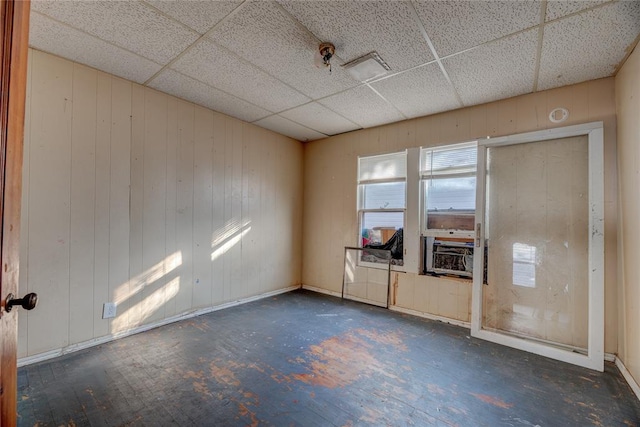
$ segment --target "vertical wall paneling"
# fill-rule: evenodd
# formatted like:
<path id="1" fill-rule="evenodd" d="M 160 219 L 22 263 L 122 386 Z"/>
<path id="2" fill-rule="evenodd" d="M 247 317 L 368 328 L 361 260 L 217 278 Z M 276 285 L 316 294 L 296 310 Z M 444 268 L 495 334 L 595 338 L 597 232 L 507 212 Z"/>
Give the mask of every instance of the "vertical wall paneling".
<path id="1" fill-rule="evenodd" d="M 208 249 L 207 254 L 211 262 L 212 294 L 213 301 L 220 302 L 225 300 L 225 292 L 224 269 L 223 254 L 226 235 L 225 234 L 225 148 L 227 117 L 218 113 L 213 113 L 213 163 L 211 179 L 212 183 L 211 233 L 208 237 Z"/>
<path id="2" fill-rule="evenodd" d="M 211 246 L 212 224 L 211 220 L 212 212 L 212 177 L 214 124 L 213 113 L 209 110 L 196 106 L 195 113 L 194 140 L 194 201 L 193 232 L 194 276 L 193 307 L 203 307 L 211 305 L 212 299 L 211 272 Z"/>
<path id="3" fill-rule="evenodd" d="M 130 180 L 130 259 L 129 282 L 117 291 L 115 298 L 118 305 L 118 318 L 112 322 L 116 333 L 125 330 L 128 325 L 137 325 L 141 316 L 141 292 L 145 284 L 145 276 L 143 264 L 143 224 L 144 202 L 144 153 L 145 131 L 145 89 L 135 84 L 132 88 L 131 114 L 132 118 L 131 137 Z"/>
<path id="4" fill-rule="evenodd" d="M 142 256 L 142 273 L 144 277 L 139 280 L 141 286 L 140 317 L 136 323 L 141 324 L 156 321 L 165 317 L 164 306 L 175 287 L 171 282 L 167 271 L 174 261 L 165 258 L 166 171 L 167 125 L 167 95 L 161 93 L 151 89 L 145 89 L 144 100 L 144 137 L 142 147 L 143 151 Z"/>
<path id="5" fill-rule="evenodd" d="M 272 261 L 275 268 L 271 269 L 272 278 L 276 281 L 282 280 L 283 274 L 283 267 L 288 260 L 285 254 L 280 251 L 286 240 L 286 235 L 282 233 L 282 221 L 287 219 L 282 217 L 277 217 L 272 224 L 273 232 L 271 243 L 273 247 L 276 251 Z M 281 206 L 285 206 L 286 202 L 283 196 L 284 191 L 283 186 L 286 186 L 283 165 L 283 159 L 279 157 L 272 159 L 273 165 L 272 183 L 274 210 Z"/>
<path id="6" fill-rule="evenodd" d="M 221 237 L 216 251 L 222 255 L 229 253 L 230 239 L 234 225 L 232 206 L 233 170 L 233 144 L 234 146 L 232 121 L 226 120 L 225 129 L 224 186 L 224 224 Z M 224 301 L 229 301 L 232 297 L 232 256 L 223 256 L 224 288 Z"/>
<path id="7" fill-rule="evenodd" d="M 92 333 L 89 337 L 106 335 L 109 331 L 109 323 L 102 318 L 102 307 L 105 302 L 110 302 L 109 287 L 110 237 L 111 154 L 112 104 L 111 90 L 112 84 L 111 76 L 101 72 L 97 72 L 96 95 L 94 148 L 95 152 L 95 164 L 85 166 L 88 175 L 92 175 L 90 182 L 94 187 L 95 199 L 93 213 L 94 228 L 93 234 L 95 249 L 91 251 L 94 256 L 93 284 Z M 82 323 L 82 318 L 77 319 Z"/>
<path id="8" fill-rule="evenodd" d="M 193 297 L 193 224 L 194 214 L 193 210 L 194 200 L 194 119 L 195 109 L 194 105 L 183 101 L 178 101 L 177 187 L 177 210 L 176 221 L 177 247 L 181 262 L 177 270 L 180 278 L 180 287 L 176 296 L 176 312 L 179 313 L 191 307 Z"/>
<path id="9" fill-rule="evenodd" d="M 29 50 L 28 56 L 27 77 L 27 86 L 25 108 L 25 121 L 23 153 L 23 167 L 22 190 L 24 195 L 29 195 L 30 163 L 31 119 L 32 77 L 33 51 Z M 29 292 L 28 270 L 29 260 L 28 241 L 29 243 L 29 228 L 28 224 L 29 212 L 29 197 L 27 196 L 22 198 L 21 208 L 20 253 L 20 259 L 19 290 L 20 294 L 25 294 Z M 19 316 L 18 327 L 18 354 L 27 354 L 28 323 L 29 319 L 28 315 Z"/>
<path id="10" fill-rule="evenodd" d="M 132 83 L 111 76 L 111 124 L 109 206 L 109 279 L 108 298 L 103 302 L 116 302 L 120 299 L 126 298 L 129 293 L 130 283 L 130 189 L 131 164 L 130 160 L 132 129 Z M 125 306 L 117 307 L 118 319 L 128 320 Z M 109 332 L 115 331 L 114 321 L 102 319 L 101 324 L 107 324 L 110 328 Z M 96 337 L 105 336 L 102 332 L 96 331 Z M 95 317 L 101 317 L 101 311 Z"/>
<path id="11" fill-rule="evenodd" d="M 274 186 L 273 181 L 276 171 L 273 165 L 274 157 L 271 153 L 275 142 L 275 137 L 268 132 L 261 143 L 264 148 L 261 187 L 261 213 L 264 218 L 269 218 L 273 217 L 275 207 Z M 274 224 L 264 220 L 264 226 L 262 230 L 261 237 L 264 244 L 262 254 L 271 254 L 275 252 L 274 249 L 276 234 Z M 278 267 L 270 256 L 262 260 L 260 274 L 262 283 L 273 283 L 273 273 Z"/>
<path id="12" fill-rule="evenodd" d="M 640 122 L 638 116 L 640 109 L 640 50 L 637 46 L 615 77 L 615 97 L 617 117 L 618 141 L 619 193 L 620 197 L 619 201 L 620 219 L 619 228 L 622 239 L 620 243 L 620 293 L 618 301 L 620 347 L 618 355 L 636 382 L 640 383 L 640 303 L 640 264 L 638 263 L 639 251 L 637 243 L 640 238 L 640 196 L 637 191 L 640 184 L 640 146 L 639 142 L 640 130 Z M 595 114 L 594 110 L 590 108 L 590 114 Z M 609 212 L 605 204 L 605 215 Z M 605 186 L 605 195 L 609 191 Z M 607 135 L 605 127 L 605 140 Z M 605 148 L 605 159 L 607 153 Z M 605 270 L 610 267 L 606 265 Z"/>
<path id="13" fill-rule="evenodd" d="M 167 263 L 166 272 L 170 283 L 166 302 L 165 303 L 165 316 L 169 317 L 176 314 L 176 297 L 181 286 L 184 286 L 178 271 L 181 260 L 181 255 L 178 250 L 176 227 L 177 205 L 177 152 L 178 130 L 178 100 L 172 97 L 167 97 L 167 122 L 166 153 L 165 216 L 165 249 L 164 258 Z"/>
<path id="14" fill-rule="evenodd" d="M 301 283 L 302 145 L 288 138 L 133 83 L 42 52 L 30 51 L 26 122 L 21 248 L 21 292 L 34 291 L 41 296 L 38 310 L 19 312 L 19 357 L 24 358 L 121 333 L 200 309 Z M 102 319 L 102 305 L 106 302 L 118 303 L 115 319 Z"/>
<path id="15" fill-rule="evenodd" d="M 71 165 L 70 210 L 70 267 L 69 300 L 70 308 L 69 341 L 74 342 L 87 340 L 93 336 L 93 305 L 85 302 L 94 300 L 94 271 L 101 270 L 102 265 L 97 265 L 94 256 L 96 245 L 96 185 L 95 181 L 98 170 L 104 168 L 96 163 L 96 145 L 97 71 L 80 65 L 74 64 L 73 68 L 72 93 L 72 105 Z M 105 136 L 108 142 L 108 132 Z"/>
<path id="16" fill-rule="evenodd" d="M 243 143 L 243 126 L 242 122 L 232 119 L 231 127 L 232 135 L 232 148 L 231 153 L 232 159 L 231 192 L 231 213 L 232 237 L 229 243 L 230 247 L 227 253 L 231 259 L 231 298 L 236 299 L 245 295 L 246 291 L 246 284 L 242 282 L 242 260 L 241 255 L 242 235 L 242 231 L 245 224 L 242 224 L 242 165 Z"/>
<path id="17" fill-rule="evenodd" d="M 243 228 L 241 232 L 242 245 L 241 246 L 242 253 L 243 277 L 243 281 L 246 285 L 246 295 L 252 295 L 258 292 L 258 288 L 257 272 L 260 264 L 251 262 L 257 258 L 255 251 L 255 231 L 254 216 L 256 216 L 255 205 L 256 193 L 255 189 L 256 181 L 256 161 L 254 147 L 258 144 L 255 144 L 255 138 L 258 131 L 254 128 L 247 125 L 244 130 L 243 147 L 243 153 L 242 157 L 243 161 L 242 220 Z"/>
<path id="18" fill-rule="evenodd" d="M 69 243 L 70 209 L 71 153 L 72 89 L 73 63 L 34 51 L 32 64 L 31 105 L 29 202 L 29 282 L 28 289 L 39 294 L 39 308 L 29 314 L 29 326 L 27 344 L 30 354 L 66 346 L 69 342 Z M 54 323 L 51 319 L 60 319 Z"/>

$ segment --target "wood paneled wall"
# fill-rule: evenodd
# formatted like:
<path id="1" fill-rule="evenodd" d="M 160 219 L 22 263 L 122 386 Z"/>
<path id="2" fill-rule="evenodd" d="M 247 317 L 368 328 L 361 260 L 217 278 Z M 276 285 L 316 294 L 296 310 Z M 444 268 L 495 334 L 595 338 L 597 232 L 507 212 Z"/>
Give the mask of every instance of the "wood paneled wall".
<path id="1" fill-rule="evenodd" d="M 304 194 L 303 284 L 331 292 L 340 292 L 342 284 L 344 246 L 356 245 L 358 232 L 356 197 L 357 173 L 357 157 L 393 152 L 413 147 L 432 146 L 470 141 L 487 136 L 493 137 L 596 121 L 604 121 L 605 149 L 605 305 L 605 350 L 614 354 L 617 350 L 617 241 L 616 237 L 617 207 L 616 130 L 614 78 L 607 78 L 503 100 L 495 102 L 345 134 L 305 144 Z M 420 275 L 409 272 L 393 274 L 392 280 L 395 294 L 392 299 L 396 307 L 464 322 L 470 322 L 471 282 Z M 556 107 L 566 107 L 570 113 L 568 120 L 559 126 L 547 120 L 549 113 Z"/>
<path id="2" fill-rule="evenodd" d="M 30 54 L 27 102 L 23 194 L 20 293 L 38 292 L 39 307 L 31 312 L 19 312 L 19 357 L 31 356 L 118 333 L 184 313 L 296 285 L 301 282 L 302 180 L 303 148 L 299 142 L 156 91 L 33 49 Z M 116 319 L 101 319 L 104 302 L 118 302 Z"/>
<path id="3" fill-rule="evenodd" d="M 638 244 L 640 238 L 640 73 L 640 47 L 634 50 L 616 77 L 615 82 L 618 125 L 618 143 L 620 215 L 619 233 L 621 237 L 620 246 L 621 284 L 619 292 L 619 307 L 620 337 L 619 356 L 637 383 L 640 383 L 640 264 L 639 260 L 640 250 Z"/>

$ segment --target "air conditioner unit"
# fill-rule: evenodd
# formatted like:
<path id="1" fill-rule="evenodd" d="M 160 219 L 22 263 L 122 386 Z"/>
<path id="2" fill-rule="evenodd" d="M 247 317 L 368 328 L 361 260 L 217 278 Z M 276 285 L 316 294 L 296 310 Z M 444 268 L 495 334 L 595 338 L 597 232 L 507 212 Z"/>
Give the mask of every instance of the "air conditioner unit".
<path id="1" fill-rule="evenodd" d="M 473 270 L 474 243 L 473 239 L 468 239 L 444 240 L 432 237 L 423 237 L 425 243 L 424 250 L 424 257 L 425 273 L 442 274 L 451 274 L 466 277 L 472 277 Z"/>

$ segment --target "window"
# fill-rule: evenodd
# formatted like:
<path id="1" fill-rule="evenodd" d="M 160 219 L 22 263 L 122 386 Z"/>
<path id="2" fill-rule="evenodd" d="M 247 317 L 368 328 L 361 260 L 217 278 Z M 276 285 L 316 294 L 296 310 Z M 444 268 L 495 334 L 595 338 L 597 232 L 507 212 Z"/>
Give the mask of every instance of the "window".
<path id="1" fill-rule="evenodd" d="M 470 142 L 431 148 L 422 148 L 420 153 L 421 223 L 423 252 L 421 274 L 443 274 L 471 278 L 473 273 L 474 233 L 476 197 L 477 142 Z"/>
<path id="2" fill-rule="evenodd" d="M 406 200 L 406 162 L 407 153 L 404 152 L 358 158 L 358 191 L 359 247 L 386 245 L 392 250 L 393 265 L 402 265 L 403 254 L 402 243 L 402 232 L 405 222 Z"/>
<path id="3" fill-rule="evenodd" d="M 422 230 L 424 235 L 434 235 L 433 231 L 449 231 L 451 235 L 459 231 L 474 231 L 476 184 L 477 142 L 458 144 L 441 147 L 421 149 L 420 160 L 420 168 L 423 211 Z"/>

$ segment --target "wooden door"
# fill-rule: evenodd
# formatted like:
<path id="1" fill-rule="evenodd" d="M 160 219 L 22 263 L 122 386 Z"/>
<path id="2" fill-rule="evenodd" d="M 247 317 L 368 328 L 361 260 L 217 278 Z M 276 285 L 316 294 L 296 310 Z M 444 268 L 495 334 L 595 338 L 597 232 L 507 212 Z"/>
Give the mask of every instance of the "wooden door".
<path id="1" fill-rule="evenodd" d="M 0 110 L 1 130 L 0 153 L 0 257 L 1 261 L 0 282 L 0 426 L 11 426 L 16 424 L 17 414 L 17 367 L 16 363 L 17 311 L 5 312 L 5 302 L 9 294 L 17 295 L 18 290 L 19 254 L 19 243 L 22 161 L 27 60 L 28 50 L 29 0 L 2 0 L 0 22 L 2 34 L 2 42 L 0 46 L 0 78 L 1 90 Z"/>

